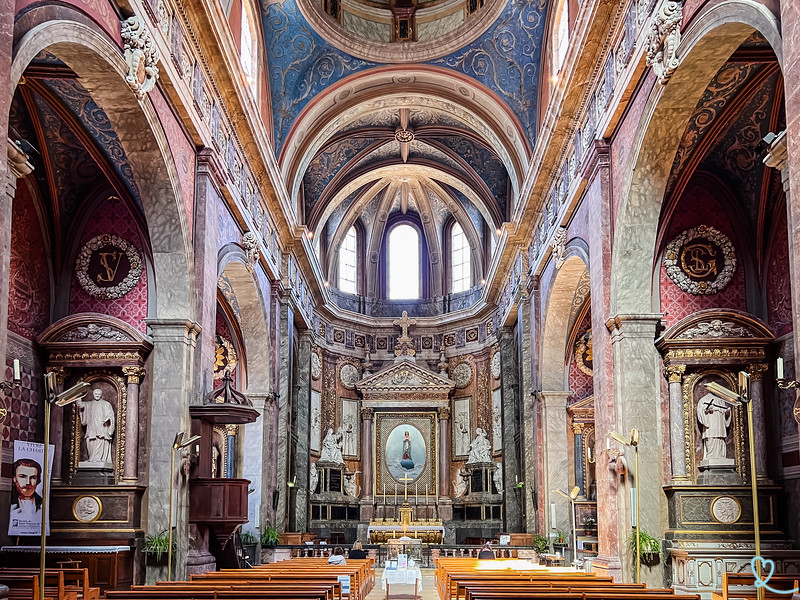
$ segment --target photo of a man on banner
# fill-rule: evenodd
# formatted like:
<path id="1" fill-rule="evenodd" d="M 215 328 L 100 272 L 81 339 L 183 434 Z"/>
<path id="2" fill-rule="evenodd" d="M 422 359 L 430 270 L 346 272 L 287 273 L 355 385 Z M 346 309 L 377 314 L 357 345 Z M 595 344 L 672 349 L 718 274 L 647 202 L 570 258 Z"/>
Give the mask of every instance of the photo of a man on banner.
<path id="1" fill-rule="evenodd" d="M 42 466 L 44 458 L 44 445 L 40 443 L 19 441 L 15 441 L 10 510 L 8 534 L 13 536 L 30 535 L 41 535 L 42 500 L 43 496 L 42 483 Z M 49 452 L 48 481 L 52 472 L 53 445 Z M 49 535 L 49 513 L 46 522 L 46 531 Z"/>

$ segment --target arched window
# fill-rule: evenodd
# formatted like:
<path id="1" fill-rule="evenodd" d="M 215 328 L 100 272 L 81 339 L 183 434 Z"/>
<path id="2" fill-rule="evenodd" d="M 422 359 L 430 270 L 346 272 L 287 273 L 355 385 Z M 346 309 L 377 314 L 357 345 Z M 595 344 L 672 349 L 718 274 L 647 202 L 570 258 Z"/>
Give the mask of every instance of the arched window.
<path id="1" fill-rule="evenodd" d="M 392 229 L 389 235 L 388 242 L 388 299 L 420 299 L 421 286 L 420 267 L 420 245 L 419 234 L 415 228 L 406 224 L 400 224 Z"/>
<path id="2" fill-rule="evenodd" d="M 562 66 L 567 51 L 569 38 L 569 27 L 568 10 L 569 0 L 561 0 L 560 4 L 557 8 L 555 15 L 555 19 L 551 33 L 552 49 L 552 75 L 558 74 Z"/>
<path id="3" fill-rule="evenodd" d="M 357 236 L 355 227 L 353 225 L 348 231 L 344 238 L 340 247 L 339 256 L 338 274 L 339 282 L 338 286 L 341 291 L 356 294 L 358 293 L 357 278 L 358 267 L 357 252 Z"/>
<path id="4" fill-rule="evenodd" d="M 255 37 L 247 4 L 247 0 L 242 3 L 241 12 L 241 16 L 240 61 L 247 80 L 254 98 L 257 100 L 257 52 L 255 46 Z"/>
<path id="5" fill-rule="evenodd" d="M 471 249 L 463 230 L 459 223 L 455 223 L 451 230 L 451 292 L 455 293 L 464 291 L 471 287 Z"/>

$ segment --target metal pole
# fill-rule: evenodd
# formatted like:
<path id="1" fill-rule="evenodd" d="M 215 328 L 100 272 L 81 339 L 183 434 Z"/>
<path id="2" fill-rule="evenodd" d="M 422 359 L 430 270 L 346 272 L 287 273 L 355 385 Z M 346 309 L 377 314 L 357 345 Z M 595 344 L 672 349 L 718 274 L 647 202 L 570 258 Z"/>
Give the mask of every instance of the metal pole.
<path id="1" fill-rule="evenodd" d="M 44 600 L 45 576 L 46 540 L 46 527 L 48 500 L 48 472 L 49 452 L 51 404 L 52 398 L 48 397 L 45 402 L 44 461 L 42 472 L 42 506 L 40 551 L 39 600 Z"/>
<path id="2" fill-rule="evenodd" d="M 640 553 L 640 526 L 639 509 L 640 503 L 639 492 L 638 469 L 639 459 L 638 444 L 634 446 L 635 454 L 635 474 L 636 518 L 636 526 L 635 530 L 636 540 L 636 582 L 641 584 L 640 577 L 641 556 Z"/>
<path id="3" fill-rule="evenodd" d="M 761 557 L 760 536 L 760 525 L 758 501 L 757 481 L 756 472 L 756 464 L 754 444 L 753 411 L 752 402 L 747 401 L 748 421 L 748 435 L 750 458 L 750 471 L 753 511 L 753 515 L 755 538 L 755 555 Z M 757 589 L 758 600 L 764 600 L 764 586 L 758 586 Z M 757 560 L 756 565 L 757 574 L 760 580 L 761 574 L 761 562 Z"/>
<path id="4" fill-rule="evenodd" d="M 571 518 L 572 524 L 573 546 L 573 563 L 577 564 L 577 558 L 578 560 L 577 551 L 577 537 L 576 522 L 575 507 L 575 503 L 574 499 L 570 499 L 572 513 Z"/>
<path id="5" fill-rule="evenodd" d="M 174 470 L 175 448 L 174 443 L 171 449 L 170 483 L 169 502 L 169 513 L 168 536 L 168 581 L 171 581 L 172 571 L 172 539 L 173 517 L 174 478 Z"/>

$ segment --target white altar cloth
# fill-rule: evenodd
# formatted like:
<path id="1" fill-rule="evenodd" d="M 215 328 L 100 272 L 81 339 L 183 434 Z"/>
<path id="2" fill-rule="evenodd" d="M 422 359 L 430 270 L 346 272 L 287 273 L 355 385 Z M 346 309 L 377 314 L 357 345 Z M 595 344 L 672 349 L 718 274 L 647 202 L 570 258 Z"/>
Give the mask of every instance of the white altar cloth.
<path id="1" fill-rule="evenodd" d="M 416 566 L 404 569 L 384 569 L 381 579 L 382 590 L 386 590 L 388 584 L 400 584 L 417 585 L 416 590 L 419 595 L 422 590 L 422 576 L 420 568 Z"/>

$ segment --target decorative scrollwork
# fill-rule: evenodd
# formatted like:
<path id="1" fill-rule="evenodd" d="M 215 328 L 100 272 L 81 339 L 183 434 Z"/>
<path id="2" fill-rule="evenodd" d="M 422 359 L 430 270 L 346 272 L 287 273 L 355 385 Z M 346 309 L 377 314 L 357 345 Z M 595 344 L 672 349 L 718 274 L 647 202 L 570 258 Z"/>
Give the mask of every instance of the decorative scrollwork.
<path id="1" fill-rule="evenodd" d="M 157 64 L 160 60 L 160 56 L 151 35 L 142 18 L 138 16 L 132 16 L 121 23 L 121 35 L 124 45 L 124 57 L 128 67 L 128 73 L 125 80 L 139 99 L 154 88 L 159 75 Z"/>
<path id="2" fill-rule="evenodd" d="M 713 227 L 704 225 L 685 230 L 667 245 L 664 265 L 668 276 L 681 290 L 694 295 L 710 295 L 721 291 L 731 280 L 735 271 L 737 262 L 732 242 L 722 233 Z M 721 258 L 724 264 L 718 263 Z"/>
<path id="3" fill-rule="evenodd" d="M 76 260 L 76 274 L 79 282 L 85 291 L 91 295 L 105 300 L 121 298 L 132 290 L 138 282 L 143 271 L 142 257 L 132 243 L 116 235 L 110 234 L 103 234 L 92 239 L 83 246 Z M 119 281 L 119 269 L 126 267 L 122 262 L 127 262 L 128 272 L 123 278 Z M 106 282 L 110 285 L 100 285 Z"/>
<path id="4" fill-rule="evenodd" d="M 681 37 L 680 31 L 683 17 L 683 3 L 675 0 L 666 0 L 660 7 L 651 25 L 650 31 L 645 42 L 647 50 L 646 59 L 646 65 L 652 67 L 661 84 L 666 84 L 679 64 L 677 52 Z"/>

